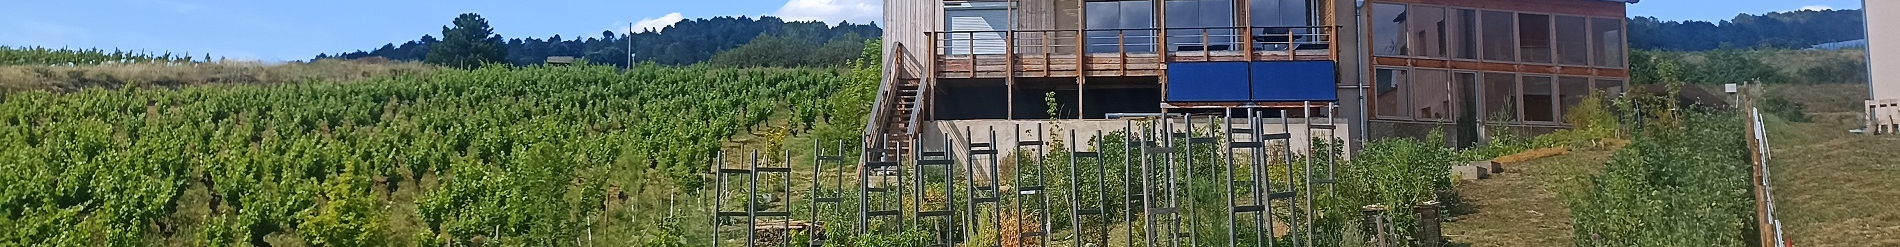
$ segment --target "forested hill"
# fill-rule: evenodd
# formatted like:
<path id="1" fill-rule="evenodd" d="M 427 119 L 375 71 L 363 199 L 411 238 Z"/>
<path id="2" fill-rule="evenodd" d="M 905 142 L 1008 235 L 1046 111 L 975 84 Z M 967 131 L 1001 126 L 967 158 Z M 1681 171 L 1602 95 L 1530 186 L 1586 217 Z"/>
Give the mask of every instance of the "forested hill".
<path id="1" fill-rule="evenodd" d="M 1636 49 L 1684 51 L 1700 51 L 1717 49 L 1725 47 L 1742 48 L 1766 47 L 1771 48 L 1804 48 L 1818 44 L 1859 39 L 1865 38 L 1864 17 L 1861 10 L 1831 10 L 1774 12 L 1760 15 L 1741 14 L 1730 20 L 1712 22 L 1702 21 L 1662 21 L 1653 17 L 1638 17 L 1630 19 L 1629 26 L 1631 30 L 1630 45 Z"/>
<path id="2" fill-rule="evenodd" d="M 541 64 L 548 56 L 571 56 L 585 58 L 594 63 L 621 65 L 627 64 L 627 48 L 630 41 L 636 61 L 675 65 L 705 62 L 721 52 L 739 47 L 763 36 L 768 36 L 775 41 L 789 41 L 794 45 L 814 47 L 803 51 L 823 52 L 815 47 L 828 46 L 838 48 L 822 50 L 842 50 L 836 59 L 809 62 L 826 64 L 797 64 L 802 65 L 829 65 L 833 62 L 841 63 L 859 54 L 865 40 L 879 37 L 883 31 L 875 24 L 863 24 L 841 23 L 835 26 L 820 22 L 786 21 L 776 17 L 765 16 L 756 19 L 749 17 L 718 17 L 707 19 L 688 19 L 659 30 L 646 30 L 628 35 L 607 31 L 586 37 L 564 37 L 556 34 L 545 39 L 530 37 L 503 37 L 507 51 L 506 62 L 517 65 Z M 419 40 L 387 44 L 377 49 L 336 54 L 319 54 L 316 59 L 338 58 L 349 59 L 380 57 L 393 60 L 422 61 L 428 53 L 430 45 L 437 43 L 439 34 L 422 35 Z M 417 30 L 422 33 L 436 30 Z"/>

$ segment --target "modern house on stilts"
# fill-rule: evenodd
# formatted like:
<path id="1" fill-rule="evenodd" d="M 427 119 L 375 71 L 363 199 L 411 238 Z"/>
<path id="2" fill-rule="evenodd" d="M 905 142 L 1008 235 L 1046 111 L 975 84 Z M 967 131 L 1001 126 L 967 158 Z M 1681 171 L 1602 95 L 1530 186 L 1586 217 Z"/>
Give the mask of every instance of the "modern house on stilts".
<path id="1" fill-rule="evenodd" d="M 1339 119 L 1341 132 L 1356 143 L 1371 138 L 1425 135 L 1436 127 L 1447 131 L 1451 144 L 1477 142 L 1486 137 L 1482 125 L 1551 129 L 1564 128 L 1563 111 L 1593 91 L 1620 93 L 1628 88 L 1625 10 L 1634 0 L 1123 0 L 908 0 L 885 2 L 885 77 L 866 134 L 874 145 L 907 149 L 916 135 L 929 135 L 938 121 L 989 120 L 1105 119 L 1126 114 L 1213 114 L 1247 111 Z M 1053 92 L 1057 109 L 1048 109 L 1044 97 Z"/>

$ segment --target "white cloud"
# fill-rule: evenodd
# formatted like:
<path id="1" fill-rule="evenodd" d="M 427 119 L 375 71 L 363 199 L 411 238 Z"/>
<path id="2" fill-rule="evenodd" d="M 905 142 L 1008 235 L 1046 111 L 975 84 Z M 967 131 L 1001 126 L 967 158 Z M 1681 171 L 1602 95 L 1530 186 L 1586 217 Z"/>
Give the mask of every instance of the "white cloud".
<path id="1" fill-rule="evenodd" d="M 829 23 L 835 23 L 846 20 L 860 24 L 881 21 L 883 0 L 790 0 L 773 15 L 788 20 L 810 21 L 814 20 Z"/>
<path id="2" fill-rule="evenodd" d="M 1804 6 L 1799 9 L 1799 10 L 1808 11 L 1818 11 L 1831 10 L 1834 8 L 1833 7 L 1825 5 L 1807 5 L 1809 6 Z"/>
<path id="3" fill-rule="evenodd" d="M 656 18 L 646 18 L 634 23 L 632 30 L 625 30 L 625 27 L 620 27 L 624 33 L 634 33 L 650 29 L 657 31 L 681 21 L 685 19 L 681 13 L 677 12 L 673 12 Z"/>

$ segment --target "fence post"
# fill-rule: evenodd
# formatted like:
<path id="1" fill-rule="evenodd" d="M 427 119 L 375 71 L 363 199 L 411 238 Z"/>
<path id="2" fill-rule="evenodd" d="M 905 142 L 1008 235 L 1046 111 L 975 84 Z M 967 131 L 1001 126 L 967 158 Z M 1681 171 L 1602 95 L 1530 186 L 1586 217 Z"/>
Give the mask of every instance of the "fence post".
<path id="1" fill-rule="evenodd" d="M 1362 207 L 1362 213 L 1363 217 L 1362 224 L 1362 231 L 1371 235 L 1366 241 L 1372 246 L 1377 246 L 1381 247 L 1388 246 L 1390 242 L 1386 231 L 1387 227 L 1382 216 L 1386 208 L 1381 205 L 1375 204 Z"/>
<path id="2" fill-rule="evenodd" d="M 1415 239 L 1423 246 L 1442 246 L 1443 244 L 1440 226 L 1440 216 L 1439 209 L 1441 204 L 1436 201 L 1428 201 L 1419 204 L 1414 207 L 1418 222 L 1418 227 Z"/>

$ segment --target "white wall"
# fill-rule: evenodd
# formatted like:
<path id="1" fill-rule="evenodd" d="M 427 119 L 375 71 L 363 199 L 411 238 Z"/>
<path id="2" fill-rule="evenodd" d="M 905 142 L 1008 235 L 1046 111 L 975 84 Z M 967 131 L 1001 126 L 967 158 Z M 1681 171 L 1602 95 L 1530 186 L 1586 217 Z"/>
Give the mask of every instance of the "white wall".
<path id="1" fill-rule="evenodd" d="M 1867 0 L 1864 5 L 1867 19 L 1871 81 L 1871 97 L 1869 105 L 1874 107 L 1873 120 L 1875 126 L 1886 126 L 1890 130 L 1894 124 L 1900 124 L 1900 96 L 1900 30 L 1893 27 L 1900 27 L 1900 12 L 1900 1 L 1888 0 Z M 1880 130 L 1883 128 L 1875 128 L 1872 130 Z"/>

